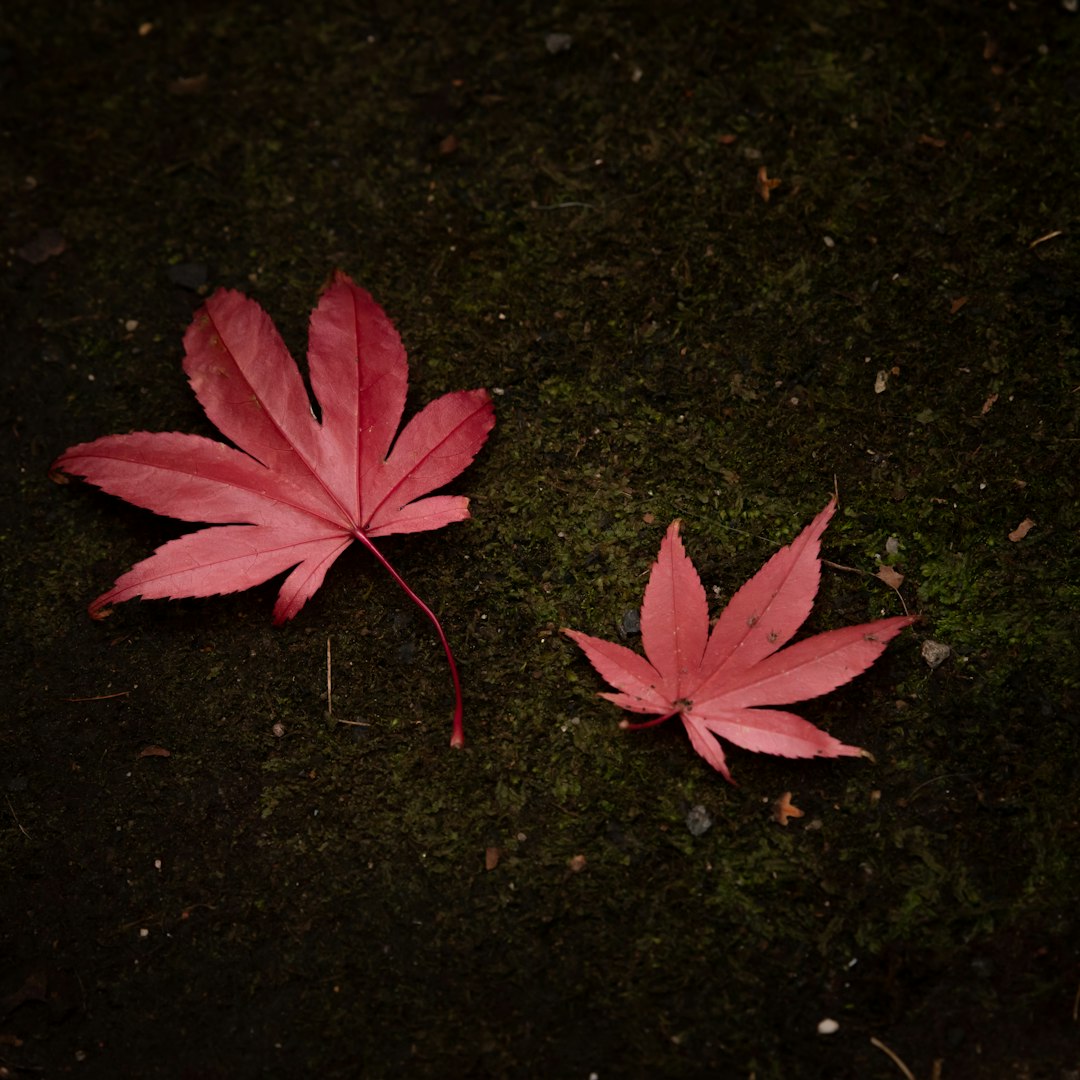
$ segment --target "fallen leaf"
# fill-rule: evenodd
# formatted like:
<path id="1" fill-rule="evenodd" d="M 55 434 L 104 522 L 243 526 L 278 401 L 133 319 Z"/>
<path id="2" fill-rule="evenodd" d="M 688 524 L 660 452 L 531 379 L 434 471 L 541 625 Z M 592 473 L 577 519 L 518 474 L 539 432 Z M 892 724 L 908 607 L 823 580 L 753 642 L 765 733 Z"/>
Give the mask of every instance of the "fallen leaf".
<path id="1" fill-rule="evenodd" d="M 577 854 L 568 859 L 567 865 L 571 872 L 577 873 L 583 870 L 587 864 L 587 860 L 585 854 Z"/>
<path id="2" fill-rule="evenodd" d="M 919 144 L 933 147 L 939 149 L 945 148 L 947 144 L 946 140 L 938 138 L 925 134 L 921 134 L 917 140 Z"/>
<path id="3" fill-rule="evenodd" d="M 953 315 L 957 314 L 968 302 L 969 298 L 966 296 L 961 296 L 952 300 L 950 304 L 950 314 Z"/>
<path id="4" fill-rule="evenodd" d="M 851 680 L 878 659 L 890 639 L 915 621 L 915 617 L 899 616 L 822 633 L 784 648 L 810 613 L 820 580 L 820 537 L 836 509 L 835 498 L 791 544 L 779 550 L 732 598 L 710 631 L 706 594 L 698 574 L 683 547 L 677 520 L 669 527 L 646 587 L 640 618 L 645 658 L 627 647 L 569 629 L 561 631 L 580 646 L 598 673 L 619 692 L 599 695 L 626 710 L 658 717 L 636 725 L 623 720 L 623 728 L 651 727 L 679 715 L 695 750 L 730 782 L 731 778 L 719 738 L 749 750 L 797 758 L 865 755 L 859 747 L 847 746 L 795 714 L 760 706 L 792 703 L 817 697 Z"/>
<path id="5" fill-rule="evenodd" d="M 999 395 L 995 393 L 988 395 L 981 408 L 980 415 L 986 416 L 998 399 Z"/>
<path id="6" fill-rule="evenodd" d="M 767 169 L 765 165 L 761 165 L 758 170 L 755 184 L 756 190 L 764 202 L 769 203 L 771 196 L 771 192 L 783 182 L 779 178 L 768 178 Z"/>
<path id="7" fill-rule="evenodd" d="M 786 827 L 790 818 L 802 818 L 805 813 L 791 802 L 792 792 L 786 791 L 773 803 L 773 820 L 779 824 Z"/>
<path id="8" fill-rule="evenodd" d="M 497 866 L 500 860 L 501 852 L 498 847 L 491 846 L 486 848 L 485 853 L 485 871 L 493 871 Z"/>
<path id="9" fill-rule="evenodd" d="M 890 566 L 882 564 L 879 566 L 875 576 L 893 589 L 897 589 L 903 583 L 905 576 Z"/>
<path id="10" fill-rule="evenodd" d="M 448 658 L 456 696 L 452 746 L 463 745 L 460 686 L 450 647 L 435 614 L 416 596 L 373 543 L 375 538 L 434 529 L 469 518 L 467 497 L 429 494 L 461 473 L 475 459 L 495 421 L 487 390 L 456 391 L 429 403 L 396 434 L 404 410 L 408 372 L 406 354 L 393 324 L 368 293 L 337 271 L 310 318 L 308 369 L 322 421 L 313 416 L 303 378 L 268 316 L 258 304 L 235 291 L 220 288 L 198 312 L 185 336 L 185 373 L 208 418 L 238 449 L 196 434 L 139 432 L 105 437 L 69 448 L 52 465 L 143 508 L 189 521 L 221 523 L 172 540 L 127 572 L 89 606 L 92 616 L 131 598 L 199 597 L 248 589 L 288 570 L 272 614 L 276 626 L 292 618 L 318 589 L 331 565 L 355 541 L 368 550 L 433 623 Z"/>
<path id="11" fill-rule="evenodd" d="M 1013 531 L 1008 534 L 1008 539 L 1013 542 L 1017 542 L 1025 538 L 1036 523 L 1031 518 L 1024 518 Z"/>
<path id="12" fill-rule="evenodd" d="M 150 745 L 141 750 L 138 755 L 138 758 L 155 757 L 170 757 L 171 753 L 169 750 L 155 745 Z"/>

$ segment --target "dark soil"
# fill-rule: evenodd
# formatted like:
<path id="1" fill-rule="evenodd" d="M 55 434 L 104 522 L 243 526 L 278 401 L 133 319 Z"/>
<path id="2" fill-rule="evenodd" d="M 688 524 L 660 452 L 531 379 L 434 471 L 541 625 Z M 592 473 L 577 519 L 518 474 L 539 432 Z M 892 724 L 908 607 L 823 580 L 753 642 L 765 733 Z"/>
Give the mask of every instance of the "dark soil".
<path id="1" fill-rule="evenodd" d="M 1078 539 L 1080 24 L 1075 2 L 532 3 L 209 4 L 12 2 L 0 14 L 0 131 L 4 641 L 0 739 L 0 1077 L 783 1077 L 1064 1080 L 1080 1074 Z M 467 749 L 449 750 L 450 686 L 437 638 L 389 577 L 356 547 L 296 620 L 272 629 L 273 584 L 220 598 L 127 604 L 94 623 L 85 606 L 131 564 L 189 528 L 47 474 L 65 446 L 128 429 L 213 432 L 181 375 L 182 333 L 205 294 L 225 284 L 258 298 L 302 357 L 307 314 L 334 266 L 370 288 L 398 325 L 412 359 L 412 409 L 452 388 L 491 387 L 499 421 L 485 451 L 451 489 L 472 498 L 473 520 L 441 531 L 380 541 L 383 552 L 441 616 L 463 670 Z M 715 607 L 822 507 L 836 484 L 842 508 L 825 537 L 826 576 L 808 632 L 911 610 L 923 616 L 867 675 L 800 711 L 876 760 L 794 761 L 731 750 L 733 788 L 697 757 L 675 724 L 629 734 L 561 625 L 616 639 L 629 628 L 665 527 L 676 516 Z M 770 807 L 785 790 L 806 815 L 781 828 Z M 873 576 L 884 561 L 906 576 L 897 593 Z M 920 656 L 927 640 L 952 649 L 937 669 Z M 686 819 L 700 805 L 714 824 L 697 837 Z M 334 652 L 332 716 L 326 698 L 327 638 Z"/>

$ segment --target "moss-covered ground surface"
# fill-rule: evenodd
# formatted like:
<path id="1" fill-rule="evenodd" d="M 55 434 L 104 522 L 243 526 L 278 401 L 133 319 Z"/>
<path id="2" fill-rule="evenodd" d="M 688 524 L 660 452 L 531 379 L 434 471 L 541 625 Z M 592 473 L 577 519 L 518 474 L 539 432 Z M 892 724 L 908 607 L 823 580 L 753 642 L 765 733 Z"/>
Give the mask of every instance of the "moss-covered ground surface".
<path id="1" fill-rule="evenodd" d="M 0 12 L 3 581 L 0 725 L 0 1077 L 621 1077 L 1064 1078 L 1080 1070 L 1078 549 L 1080 15 L 1072 2 L 535 3 L 82 4 L 12 2 Z M 94 623 L 85 606 L 132 563 L 187 528 L 81 486 L 50 483 L 49 462 L 69 444 L 128 429 L 213 432 L 183 380 L 181 336 L 203 296 L 225 284 L 258 298 L 302 357 L 308 313 L 333 266 L 372 290 L 399 327 L 412 359 L 411 408 L 453 388 L 491 387 L 499 422 L 483 454 L 451 488 L 472 498 L 472 521 L 380 546 L 443 620 L 463 671 L 467 749 L 449 750 L 450 684 L 437 638 L 394 583 L 357 547 L 289 626 L 270 627 L 274 585 L 214 599 L 126 604 Z M 800 711 L 876 760 L 794 761 L 731 750 L 732 787 L 696 756 L 677 725 L 624 733 L 595 673 L 558 627 L 619 639 L 632 624 L 664 527 L 677 516 L 714 610 L 823 506 L 836 484 L 842 508 L 825 537 L 826 574 L 808 632 L 910 610 L 922 616 L 867 675 Z M 786 790 L 805 816 L 778 825 L 771 806 Z M 882 562 L 905 575 L 896 592 L 874 576 Z M 952 650 L 935 669 L 920 654 L 927 641 Z M 332 715 L 326 698 L 327 638 L 332 642 Z"/>

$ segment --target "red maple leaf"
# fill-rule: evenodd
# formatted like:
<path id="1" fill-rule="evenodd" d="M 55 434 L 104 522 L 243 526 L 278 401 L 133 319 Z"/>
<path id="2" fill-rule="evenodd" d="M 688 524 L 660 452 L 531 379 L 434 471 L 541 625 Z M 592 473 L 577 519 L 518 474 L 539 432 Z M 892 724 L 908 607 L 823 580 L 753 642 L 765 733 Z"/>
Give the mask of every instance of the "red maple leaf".
<path id="1" fill-rule="evenodd" d="M 641 610 L 641 633 L 647 660 L 629 648 L 568 629 L 562 631 L 582 648 L 597 672 L 619 692 L 599 695 L 634 713 L 657 714 L 659 718 L 635 725 L 623 720 L 622 728 L 649 728 L 679 714 L 696 751 L 731 781 L 719 737 L 749 750 L 797 758 L 858 756 L 864 751 L 844 744 L 795 714 L 760 706 L 787 704 L 818 697 L 851 680 L 881 656 L 887 642 L 916 619 L 904 615 L 821 633 L 783 649 L 810 613 L 820 580 L 820 537 L 837 507 L 834 499 L 793 542 L 776 553 L 732 598 L 710 631 L 705 589 L 679 538 L 679 520 L 669 527 L 650 575 Z"/>
<path id="2" fill-rule="evenodd" d="M 210 421 L 240 449 L 195 434 L 138 432 L 105 437 L 69 448 L 52 466 L 148 510 L 185 520 L 220 524 L 171 540 L 126 573 L 90 605 L 91 616 L 104 617 L 107 606 L 134 598 L 198 597 L 247 589 L 291 568 L 273 610 L 275 626 L 293 617 L 319 588 L 329 567 L 355 540 L 368 549 L 434 624 L 449 661 L 456 697 L 452 746 L 463 745 L 460 681 L 447 640 L 435 614 L 410 589 L 373 543 L 373 538 L 438 528 L 469 517 L 467 497 L 428 494 L 457 476 L 473 461 L 494 424 L 493 406 L 486 390 L 457 391 L 440 397 L 414 416 L 397 436 L 407 393 L 408 362 L 397 331 L 377 303 L 345 275 L 337 271 L 310 318 L 308 361 L 311 383 L 322 417 L 314 417 L 303 378 L 267 314 L 257 303 L 234 291 L 220 288 L 197 313 L 185 336 L 184 372 Z"/>

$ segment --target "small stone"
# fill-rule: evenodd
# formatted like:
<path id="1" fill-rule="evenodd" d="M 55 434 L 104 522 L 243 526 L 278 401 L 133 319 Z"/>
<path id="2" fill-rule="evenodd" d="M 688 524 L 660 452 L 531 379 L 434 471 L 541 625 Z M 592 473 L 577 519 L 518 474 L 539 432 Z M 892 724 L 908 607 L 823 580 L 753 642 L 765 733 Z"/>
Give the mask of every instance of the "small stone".
<path id="1" fill-rule="evenodd" d="M 839 1030 L 839 1026 L 838 1022 L 831 1018 L 824 1018 L 817 1024 L 817 1032 L 821 1035 L 830 1035 L 834 1034 Z"/>
<path id="2" fill-rule="evenodd" d="M 711 816 L 703 805 L 695 805 L 688 813 L 685 820 L 689 832 L 696 837 L 701 836 L 710 829 L 713 823 Z"/>
<path id="3" fill-rule="evenodd" d="M 951 654 L 951 647 L 943 643 L 931 640 L 926 640 L 921 647 L 921 656 L 931 669 L 937 669 Z"/>
<path id="4" fill-rule="evenodd" d="M 567 51 L 571 48 L 573 39 L 571 34 L 556 32 L 545 34 L 545 46 L 548 52 L 553 55 L 562 52 Z"/>

